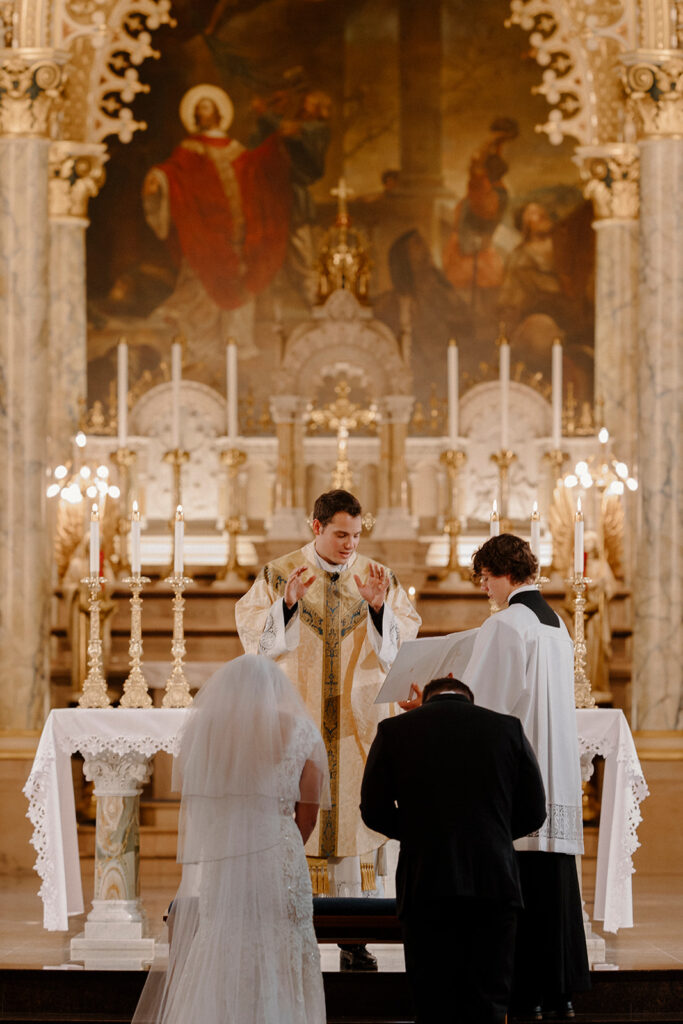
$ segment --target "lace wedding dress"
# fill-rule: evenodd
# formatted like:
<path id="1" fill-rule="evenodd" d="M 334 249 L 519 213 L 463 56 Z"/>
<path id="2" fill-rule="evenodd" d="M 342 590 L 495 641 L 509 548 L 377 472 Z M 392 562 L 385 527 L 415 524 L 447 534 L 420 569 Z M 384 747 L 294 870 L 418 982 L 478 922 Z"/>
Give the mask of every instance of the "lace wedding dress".
<path id="1" fill-rule="evenodd" d="M 325 756 L 319 732 L 308 716 L 286 715 L 286 738 L 267 780 L 266 797 L 262 777 L 254 795 L 242 796 L 248 785 L 243 783 L 239 797 L 194 795 L 191 802 L 184 786 L 179 851 L 184 857 L 183 879 L 169 919 L 170 951 L 168 970 L 149 977 L 133 1023 L 153 1022 L 169 1024 L 325 1024 L 326 1016 L 319 953 L 312 923 L 312 893 L 302 838 L 293 816 L 296 802 L 304 799 L 302 777 L 305 763 Z M 246 733 L 258 747 L 263 745 L 263 729 L 255 736 L 248 727 Z M 193 813 L 183 820 L 184 804 L 191 804 Z M 196 848 L 201 833 L 201 849 Z"/>

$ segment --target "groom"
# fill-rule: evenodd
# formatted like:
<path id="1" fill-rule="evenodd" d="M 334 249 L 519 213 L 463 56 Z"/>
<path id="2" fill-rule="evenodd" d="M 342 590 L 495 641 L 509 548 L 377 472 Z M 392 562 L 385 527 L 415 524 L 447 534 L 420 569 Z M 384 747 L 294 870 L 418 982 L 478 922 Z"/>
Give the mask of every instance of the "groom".
<path id="1" fill-rule="evenodd" d="M 516 919 L 521 897 L 513 840 L 540 827 L 546 816 L 544 788 L 536 759 L 518 719 L 474 706 L 471 690 L 452 676 L 431 681 L 424 689 L 422 706 L 380 724 L 367 761 L 361 792 L 361 815 L 369 827 L 401 842 L 396 880 L 398 913 L 403 933 L 406 968 L 420 1024 L 503 1024 L 511 989 Z"/>

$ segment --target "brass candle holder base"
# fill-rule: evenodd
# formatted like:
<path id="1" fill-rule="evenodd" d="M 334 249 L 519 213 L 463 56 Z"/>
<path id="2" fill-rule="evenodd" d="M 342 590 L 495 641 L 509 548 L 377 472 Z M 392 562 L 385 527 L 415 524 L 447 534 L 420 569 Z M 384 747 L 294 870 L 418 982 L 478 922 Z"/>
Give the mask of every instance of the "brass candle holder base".
<path id="1" fill-rule="evenodd" d="M 88 586 L 89 590 L 88 608 L 89 612 L 89 634 L 87 650 L 88 658 L 88 673 L 84 681 L 82 692 L 78 702 L 79 707 L 86 708 L 104 708 L 112 706 L 107 691 L 107 686 L 102 665 L 102 643 L 100 633 L 100 593 L 101 585 L 104 580 L 98 573 L 92 573 L 80 581 Z"/>
<path id="2" fill-rule="evenodd" d="M 581 573 L 576 573 L 566 581 L 571 585 L 574 592 L 574 682 L 575 705 L 578 708 L 592 708 L 596 706 L 591 690 L 591 685 L 586 673 L 586 648 L 584 624 L 585 620 L 586 589 L 588 584 L 592 582 L 590 578 L 586 577 Z"/>
<path id="3" fill-rule="evenodd" d="M 174 591 L 173 606 L 173 634 L 172 647 L 173 665 L 171 673 L 166 683 L 162 706 L 166 708 L 180 708 L 189 706 L 192 702 L 189 685 L 186 678 L 183 667 L 183 661 L 186 651 L 184 636 L 184 600 L 182 596 L 184 590 L 192 583 L 192 579 L 180 574 L 173 574 L 166 579 Z"/>
<path id="4" fill-rule="evenodd" d="M 151 582 L 149 578 L 134 572 L 130 577 L 122 581 L 129 586 L 132 593 L 130 601 L 131 609 L 131 629 L 129 646 L 130 672 L 124 684 L 123 695 L 119 703 L 122 708 L 144 708 L 152 706 L 152 701 L 142 669 L 142 659 L 143 647 L 141 626 L 142 618 L 142 601 L 140 594 L 145 584 Z"/>

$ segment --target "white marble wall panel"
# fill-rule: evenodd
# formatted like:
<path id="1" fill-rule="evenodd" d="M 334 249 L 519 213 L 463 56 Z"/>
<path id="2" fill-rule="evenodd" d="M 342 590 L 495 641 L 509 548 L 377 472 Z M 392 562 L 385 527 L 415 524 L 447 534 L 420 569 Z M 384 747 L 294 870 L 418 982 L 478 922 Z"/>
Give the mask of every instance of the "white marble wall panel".
<path id="1" fill-rule="evenodd" d="M 85 271 L 85 231 L 86 221 L 73 218 L 69 221 L 52 222 L 50 229 L 50 256 L 49 279 L 50 283 L 49 392 L 49 423 L 50 453 L 52 461 L 65 459 L 71 450 L 71 439 L 77 430 L 81 411 L 79 401 L 86 397 L 87 379 L 87 339 Z"/>
<path id="2" fill-rule="evenodd" d="M 49 591 L 48 559 L 45 529 L 45 448 L 47 405 L 47 273 L 48 269 L 47 140 L 28 138 L 0 138 L 0 421 L 0 663 L 4 667 L 0 693 L 0 728 L 32 728 L 42 725 L 48 697 L 46 625 Z"/>
<path id="3" fill-rule="evenodd" d="M 631 463 L 634 456 L 636 413 L 636 370 L 638 263 L 638 222 L 612 219 L 595 221 L 597 253 L 595 347 L 595 396 L 604 402 L 604 424 L 614 439 L 616 455 Z"/>
<path id="4" fill-rule="evenodd" d="M 641 142 L 641 212 L 638 379 L 638 469 L 641 499 L 641 519 L 635 587 L 634 684 L 635 726 L 640 729 L 670 729 L 683 727 L 683 651 L 682 618 L 683 541 L 681 511 L 683 507 L 683 439 L 681 429 L 681 352 L 683 345 L 683 139 L 654 139 Z"/>

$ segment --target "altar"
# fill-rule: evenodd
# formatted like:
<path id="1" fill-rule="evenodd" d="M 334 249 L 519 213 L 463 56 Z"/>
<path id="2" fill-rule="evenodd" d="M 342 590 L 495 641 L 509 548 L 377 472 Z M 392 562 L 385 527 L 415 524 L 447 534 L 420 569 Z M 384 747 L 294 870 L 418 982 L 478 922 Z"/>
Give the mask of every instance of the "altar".
<path id="1" fill-rule="evenodd" d="M 144 960 L 153 958 L 154 941 L 147 936 L 138 878 L 138 832 L 139 794 L 151 771 L 151 758 L 160 749 L 174 755 L 188 710 L 184 709 L 106 709 L 53 709 L 47 720 L 24 792 L 29 801 L 28 815 L 33 825 L 32 843 L 38 854 L 35 869 L 41 879 L 40 895 L 44 906 L 44 928 L 51 931 L 68 930 L 68 917 L 83 913 L 84 906 L 70 759 L 75 752 L 83 754 L 85 776 L 94 780 L 98 804 L 94 899 L 83 939 L 73 939 L 71 956 L 82 960 L 85 949 L 98 950 L 102 958 L 129 949 Z M 619 709 L 580 709 L 576 711 L 583 779 L 591 777 L 595 755 L 606 758 L 598 846 L 594 916 L 609 933 L 633 926 L 632 883 L 633 855 L 638 846 L 637 831 L 641 818 L 639 805 L 648 792 L 627 720 Z"/>

